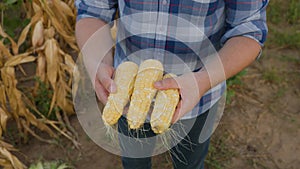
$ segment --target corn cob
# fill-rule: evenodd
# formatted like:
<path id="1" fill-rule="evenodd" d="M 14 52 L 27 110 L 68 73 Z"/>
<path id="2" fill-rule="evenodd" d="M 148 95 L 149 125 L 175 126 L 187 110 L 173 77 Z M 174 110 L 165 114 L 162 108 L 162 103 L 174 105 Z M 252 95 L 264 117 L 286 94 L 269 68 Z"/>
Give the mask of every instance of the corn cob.
<path id="1" fill-rule="evenodd" d="M 117 92 L 115 93 L 111 93 L 108 98 L 108 100 L 103 110 L 103 113 L 102 118 L 105 124 L 108 125 L 115 125 L 121 116 L 124 108 L 128 102 L 132 93 L 133 89 L 133 85 L 138 71 L 138 65 L 132 62 L 127 61 L 123 63 L 118 66 L 115 72 L 115 74 L 114 81 L 117 87 Z"/>
<path id="2" fill-rule="evenodd" d="M 179 93 L 178 89 L 170 89 L 166 90 L 159 90 L 155 99 L 155 102 L 152 114 L 151 113 L 151 118 L 150 122 L 152 130 L 156 133 L 158 134 L 162 133 L 168 129 L 171 123 L 171 121 L 177 105 L 179 101 Z M 167 74 L 163 77 L 164 79 L 169 78 L 176 77 L 176 75 L 172 74 Z"/>
<path id="3" fill-rule="evenodd" d="M 162 79 L 163 73 L 163 67 L 161 63 L 157 60 L 150 59 L 141 63 L 138 72 L 134 86 L 134 89 L 131 100 L 127 116 L 128 123 L 130 128 L 133 129 L 137 129 L 141 127 L 145 120 L 151 104 L 152 100 L 154 97 L 156 93 L 157 89 L 153 86 L 154 82 L 155 82 Z"/>

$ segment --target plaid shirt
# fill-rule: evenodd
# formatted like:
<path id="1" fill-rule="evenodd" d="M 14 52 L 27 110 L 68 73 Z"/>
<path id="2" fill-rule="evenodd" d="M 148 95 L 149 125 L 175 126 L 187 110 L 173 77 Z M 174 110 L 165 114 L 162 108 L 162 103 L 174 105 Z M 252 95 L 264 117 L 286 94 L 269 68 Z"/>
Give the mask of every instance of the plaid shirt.
<path id="1" fill-rule="evenodd" d="M 115 67 L 125 60 L 132 60 L 136 62 L 146 59 L 152 58 L 160 60 L 164 65 L 166 72 L 171 72 L 179 75 L 191 71 L 196 71 L 202 68 L 206 58 L 216 53 L 229 38 L 236 36 L 245 36 L 253 39 L 262 45 L 266 39 L 267 32 L 266 17 L 266 7 L 269 0 L 118 0 L 76 0 L 75 2 L 77 9 L 77 20 L 89 17 L 98 18 L 108 23 L 113 21 L 117 8 L 119 11 L 120 19 L 118 23 L 118 30 L 117 41 L 114 60 Z M 201 99 L 192 111 L 185 115 L 182 119 L 186 119 L 194 117 L 206 111 L 219 100 L 226 88 L 226 83 L 223 82 L 208 91 Z"/>

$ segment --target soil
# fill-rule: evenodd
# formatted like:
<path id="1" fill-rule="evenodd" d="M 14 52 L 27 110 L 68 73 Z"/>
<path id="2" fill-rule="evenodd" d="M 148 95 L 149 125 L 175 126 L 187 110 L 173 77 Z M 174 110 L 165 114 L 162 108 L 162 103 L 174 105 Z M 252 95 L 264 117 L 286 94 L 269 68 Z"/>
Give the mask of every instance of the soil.
<path id="1" fill-rule="evenodd" d="M 299 151 L 300 147 L 300 87 L 300 52 L 295 50 L 265 50 L 263 58 L 249 67 L 248 72 L 242 79 L 243 83 L 242 87 L 236 90 L 236 96 L 232 104 L 228 106 L 225 112 L 221 123 L 215 134 L 216 137 L 222 137 L 222 133 L 227 133 L 228 137 L 226 143 L 235 154 L 231 159 L 227 168 L 242 168 L 246 169 L 250 168 L 291 169 L 297 169 L 300 165 L 300 155 Z"/>
<path id="2" fill-rule="evenodd" d="M 300 90 L 300 51 L 289 49 L 265 49 L 262 58 L 251 65 L 247 70 L 247 74 L 242 77 L 242 85 L 234 87 L 235 93 L 231 103 L 227 105 L 226 109 L 219 125 L 212 137 L 212 145 L 216 147 L 214 154 L 210 155 L 210 159 L 218 159 L 209 161 L 207 168 L 217 168 L 240 169 L 251 169 L 255 168 L 260 169 L 297 169 L 300 165 Z M 68 140 L 61 139 L 57 145 L 44 143 L 30 137 L 28 144 L 17 144 L 16 146 L 23 155 L 18 154 L 27 165 L 37 160 L 42 159 L 47 161 L 56 160 L 62 160 L 70 163 L 78 169 L 117 169 L 121 168 L 121 161 L 120 157 L 107 152 L 93 143 L 83 131 L 75 115 L 70 120 L 72 125 L 78 133 L 81 149 L 77 150 Z M 153 158 L 153 168 L 156 169 L 172 168 L 171 161 L 168 154 L 163 154 Z"/>

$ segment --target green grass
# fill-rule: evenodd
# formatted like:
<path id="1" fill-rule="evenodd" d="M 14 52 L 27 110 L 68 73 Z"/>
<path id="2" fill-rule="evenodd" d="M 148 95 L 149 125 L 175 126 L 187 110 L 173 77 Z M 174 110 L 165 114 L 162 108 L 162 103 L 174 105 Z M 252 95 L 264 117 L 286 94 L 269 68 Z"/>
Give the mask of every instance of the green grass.
<path id="1" fill-rule="evenodd" d="M 294 117 L 290 117 L 290 122 L 293 123 L 297 122 L 297 119 Z"/>
<path id="2" fill-rule="evenodd" d="M 288 0 L 284 1 L 276 0 L 271 0 L 267 9 L 267 17 L 269 30 L 269 34 L 267 39 L 266 46 L 272 48 L 290 48 L 299 49 L 300 45 L 300 1 L 298 0 Z"/>
<path id="3" fill-rule="evenodd" d="M 288 15 L 288 22 L 292 24 L 299 23 L 300 23 L 300 1 L 298 0 L 290 0 L 288 13 L 287 17 Z"/>
<path id="4" fill-rule="evenodd" d="M 285 22 L 291 24 L 299 24 L 300 20 L 300 1 L 298 0 L 284 0 L 286 1 L 278 0 L 271 0 L 269 3 L 267 10 L 267 19 L 272 23 L 277 24 Z"/>
<path id="5" fill-rule="evenodd" d="M 60 161 L 49 161 L 45 162 L 39 161 L 34 164 L 31 164 L 29 168 L 30 169 L 70 169 L 75 168 L 70 165 L 66 163 L 64 163 Z"/>
<path id="6" fill-rule="evenodd" d="M 226 104 L 230 104 L 231 103 L 233 98 L 235 95 L 235 93 L 234 89 L 228 89 L 226 92 Z"/>
<path id="7" fill-rule="evenodd" d="M 281 61 L 285 62 L 289 62 L 296 63 L 296 64 L 300 63 L 300 57 L 288 55 L 281 55 L 279 59 Z"/>
<path id="8" fill-rule="evenodd" d="M 263 79 L 267 81 L 267 82 L 274 83 L 278 83 L 282 81 L 283 79 L 274 68 L 273 69 L 267 70 L 264 71 L 262 75 Z"/>
<path id="9" fill-rule="evenodd" d="M 280 97 L 284 96 L 285 93 L 287 89 L 284 87 L 280 87 L 277 91 L 275 95 L 275 98 L 282 98 Z"/>
<path id="10" fill-rule="evenodd" d="M 49 84 L 43 82 L 38 78 L 34 79 L 36 80 L 38 84 L 38 88 L 34 96 L 30 95 L 28 96 L 32 99 L 30 100 L 34 100 L 35 104 L 37 107 L 38 111 L 46 117 L 51 120 L 57 120 L 57 118 L 55 112 L 61 110 L 57 107 L 54 107 L 52 111 L 49 113 L 50 108 L 53 95 L 53 91 L 50 86 Z M 32 111 L 30 112 L 34 112 L 36 111 Z M 33 113 L 36 115 L 38 114 Z"/>
<path id="11" fill-rule="evenodd" d="M 235 155 L 233 151 L 229 149 L 227 145 L 225 144 L 224 140 L 226 136 L 222 136 L 221 138 L 217 139 L 213 139 L 209 147 L 209 151 L 207 157 L 205 161 L 206 166 L 213 169 L 221 169 L 225 168 L 231 158 Z"/>
<path id="12" fill-rule="evenodd" d="M 290 28 L 290 30 L 288 31 L 280 32 L 274 29 L 270 28 L 269 31 L 271 35 L 270 37 L 269 35 L 268 42 L 267 40 L 266 46 L 274 46 L 275 48 L 277 47 L 290 48 L 294 48 L 298 49 L 300 46 L 300 29 L 298 32 L 296 29 Z"/>
<path id="13" fill-rule="evenodd" d="M 245 69 L 243 70 L 234 76 L 230 78 L 226 81 L 227 86 L 226 97 L 226 103 L 229 104 L 231 103 L 232 99 L 235 95 L 235 89 L 243 84 L 241 78 L 245 75 L 247 74 L 247 70 Z"/>
<path id="14" fill-rule="evenodd" d="M 8 1 L 0 2 L 0 8 L 1 14 L 0 12 L 1 17 L 1 21 L 4 31 L 15 40 L 18 40 L 14 38 L 20 37 L 18 36 L 21 31 L 21 29 L 25 27 L 30 21 L 30 19 L 26 19 L 25 16 L 25 12 L 22 6 L 22 1 L 20 0 L 6 0 Z"/>
<path id="15" fill-rule="evenodd" d="M 228 79 L 227 82 L 227 86 L 230 87 L 240 85 L 242 85 L 242 81 L 241 78 L 245 75 L 247 74 L 247 70 L 245 69 L 243 70 L 234 76 Z"/>
<path id="16" fill-rule="evenodd" d="M 272 0 L 271 2 L 270 0 L 267 10 L 267 17 L 269 21 L 275 24 L 277 24 L 281 22 L 282 22 L 283 18 L 282 15 L 284 11 L 283 6 L 284 5 L 280 5 L 276 0 Z"/>
<path id="17" fill-rule="evenodd" d="M 4 1 L 0 1 L 0 23 L 4 31 L 16 42 L 17 42 L 20 35 L 25 26 L 29 24 L 30 20 L 30 18 L 26 18 L 26 12 L 22 4 L 24 0 L 8 0 Z M 19 52 L 25 52 L 30 46 L 31 41 L 30 41 L 27 36 L 27 40 L 19 47 Z M 11 43 L 8 39 L 4 39 L 0 35 L 0 40 L 2 40 L 4 44 L 8 46 L 12 44 Z"/>

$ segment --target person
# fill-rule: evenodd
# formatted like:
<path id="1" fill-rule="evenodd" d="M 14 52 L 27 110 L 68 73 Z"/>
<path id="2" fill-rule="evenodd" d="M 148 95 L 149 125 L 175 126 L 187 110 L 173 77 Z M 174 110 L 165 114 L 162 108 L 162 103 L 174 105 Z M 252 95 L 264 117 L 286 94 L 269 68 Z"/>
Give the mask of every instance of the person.
<path id="1" fill-rule="evenodd" d="M 225 80 L 233 76 L 245 68 L 260 56 L 263 44 L 267 37 L 266 8 L 269 0 L 147 0 L 76 0 L 75 4 L 77 8 L 76 37 L 79 47 L 84 51 L 86 59 L 85 67 L 92 68 L 97 67 L 94 74 L 95 80 L 95 89 L 98 99 L 105 104 L 109 93 L 116 93 L 116 86 L 112 79 L 114 69 L 124 58 L 141 50 L 148 49 L 155 49 L 150 51 L 159 51 L 155 58 L 164 62 L 175 63 L 173 55 L 178 57 L 189 65 L 192 62 L 196 62 L 189 72 L 181 72 L 179 77 L 164 79 L 153 84 L 158 90 L 179 89 L 181 97 L 171 123 L 175 124 L 179 121 L 183 124 L 190 124 L 194 120 L 193 125 L 188 133 L 187 137 L 193 144 L 191 149 L 186 149 L 183 145 L 189 144 L 185 138 L 171 150 L 174 168 L 188 168 L 193 169 L 204 168 L 204 160 L 208 151 L 209 139 L 201 143 L 198 142 L 199 135 L 210 110 L 222 96 L 226 85 Z M 123 38 L 116 46 L 114 52 L 110 51 L 106 52 L 99 65 L 93 60 L 103 53 L 99 47 L 105 40 L 110 41 L 109 28 L 97 35 L 97 44 L 91 43 L 92 49 L 84 49 L 85 44 L 94 36 L 96 31 L 115 20 L 116 10 L 121 18 L 126 18 L 127 20 L 118 25 L 118 29 L 123 31 Z M 123 167 L 127 169 L 144 168 L 151 168 L 151 157 L 135 158 L 123 156 L 122 161 Z M 211 56 L 206 52 L 202 52 L 204 42 L 198 39 L 198 33 L 193 32 L 187 24 L 179 24 L 180 17 L 193 26 L 199 28 L 211 43 L 217 53 L 217 57 Z M 122 133 L 134 132 L 128 130 L 128 125 L 122 116 L 118 124 L 118 130 Z M 195 55 L 206 55 L 205 64 L 198 64 L 199 60 L 195 59 Z M 149 128 L 149 132 L 141 137 L 148 137 L 154 135 L 149 124 L 145 123 L 144 128 Z M 145 29 L 151 33 L 126 34 L 136 31 L 140 32 Z M 175 157 L 181 155 L 185 162 Z M 186 37 L 179 40 L 175 37 Z M 185 27 L 185 31 L 180 31 Z M 195 83 L 191 83 L 194 79 Z M 133 149 L 137 147 L 129 147 Z"/>

